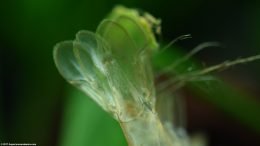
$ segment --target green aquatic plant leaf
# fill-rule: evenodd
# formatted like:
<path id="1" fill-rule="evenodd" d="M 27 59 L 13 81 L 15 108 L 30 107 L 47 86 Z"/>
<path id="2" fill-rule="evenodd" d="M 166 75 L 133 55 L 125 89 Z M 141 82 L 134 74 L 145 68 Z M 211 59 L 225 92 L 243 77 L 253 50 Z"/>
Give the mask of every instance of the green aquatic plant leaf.
<path id="1" fill-rule="evenodd" d="M 64 110 L 62 118 L 61 132 L 60 137 L 59 146 L 118 146 L 127 146 L 126 142 L 121 129 L 119 125 L 116 120 L 112 119 L 110 115 L 109 115 L 103 110 L 94 102 L 90 98 L 86 98 L 86 95 L 80 92 L 75 89 L 70 87 L 71 88 L 66 88 L 66 97 L 64 100 L 66 104 Z"/>
<path id="2" fill-rule="evenodd" d="M 193 92 L 193 93 L 201 95 L 205 99 L 216 105 L 216 107 L 224 111 L 248 126 L 259 133 L 260 129 L 259 123 L 260 119 L 259 115 L 260 107 L 258 103 L 253 100 L 255 97 L 250 96 L 249 94 L 243 93 L 237 89 L 236 89 L 227 83 L 223 81 L 219 78 L 212 75 L 208 75 L 211 81 L 207 81 L 197 82 L 192 81 L 186 82 L 188 88 L 190 88 Z M 175 47 L 172 49 L 167 50 L 159 55 L 153 57 L 153 64 L 157 70 L 165 70 L 166 67 L 171 66 L 172 62 L 177 60 L 182 60 L 181 56 L 185 56 L 185 54 L 181 48 Z M 193 66 L 195 71 L 211 71 L 211 67 L 204 69 L 200 66 L 197 60 L 191 59 L 193 60 L 187 60 L 183 63 L 181 67 L 177 67 L 168 71 L 171 79 L 175 79 L 176 76 L 181 76 L 186 73 L 183 72 L 183 68 L 187 68 Z M 257 55 L 246 58 L 241 60 L 247 60 L 248 62 L 256 60 L 260 57 Z M 238 61 L 236 60 L 230 61 L 235 63 Z M 220 65 L 215 65 L 218 66 Z"/>

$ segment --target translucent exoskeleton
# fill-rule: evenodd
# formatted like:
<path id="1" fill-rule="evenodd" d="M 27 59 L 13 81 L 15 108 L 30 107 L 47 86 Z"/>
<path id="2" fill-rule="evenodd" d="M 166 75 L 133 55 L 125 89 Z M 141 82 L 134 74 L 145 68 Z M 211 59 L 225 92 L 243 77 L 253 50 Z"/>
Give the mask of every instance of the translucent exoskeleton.
<path id="1" fill-rule="evenodd" d="M 153 19 L 149 14 L 149 20 L 141 16 L 135 11 L 120 7 L 113 10 L 120 15 L 111 15 L 110 19 L 102 21 L 98 27 L 96 33 L 84 30 L 77 33 L 75 39 L 71 41 L 66 41 L 56 44 L 54 51 L 54 57 L 55 63 L 59 71 L 66 80 L 84 92 L 102 107 L 106 111 L 110 113 L 120 123 L 129 144 L 135 146 L 169 146 L 178 143 L 176 138 L 171 137 L 164 127 L 159 118 L 155 109 L 155 92 L 153 79 L 153 75 L 151 67 L 150 58 L 153 52 L 159 46 L 154 38 L 152 30 Z"/>
<path id="2" fill-rule="evenodd" d="M 120 121 L 125 122 L 131 120 L 139 115 L 143 110 L 143 103 L 146 102 L 143 98 L 144 94 L 149 95 L 147 87 L 143 87 L 142 84 L 146 84 L 148 83 L 139 82 L 140 77 L 148 76 L 143 72 L 133 68 L 143 68 L 139 66 L 146 63 L 141 59 L 135 58 L 138 51 L 131 40 L 122 29 L 113 22 L 106 21 L 101 26 L 106 25 L 110 25 L 106 27 L 112 32 L 108 32 L 111 36 L 107 35 L 103 38 L 98 34 L 87 31 L 82 31 L 78 32 L 74 41 L 70 41 L 62 42 L 56 45 L 54 54 L 55 58 L 55 62 L 61 74 L 71 83 L 83 91 L 99 104 L 105 110 L 113 114 L 114 117 Z M 104 38 L 112 38 L 113 37 L 123 39 L 118 41 L 110 39 L 105 40 Z M 122 48 L 125 44 L 126 48 Z M 119 43 L 124 42 L 124 45 Z M 136 59 L 136 62 L 132 61 Z"/>
<path id="3" fill-rule="evenodd" d="M 155 92 L 154 79 L 151 64 L 151 57 L 159 47 L 158 43 L 155 38 L 155 33 L 160 33 L 160 20 L 156 19 L 151 15 L 147 13 L 140 15 L 136 9 L 128 9 L 118 5 L 107 18 L 100 23 L 95 33 L 90 31 L 82 30 L 77 33 L 75 40 L 61 42 L 56 45 L 54 49 L 54 57 L 55 63 L 59 71 L 66 80 L 81 90 L 115 118 L 120 124 L 123 130 L 129 145 L 132 146 L 188 146 L 189 142 L 183 127 L 181 104 L 178 100 L 178 98 L 174 98 L 168 89 L 175 91 L 181 87 L 187 82 L 207 80 L 212 80 L 204 75 L 217 70 L 243 63 L 249 62 L 260 59 L 260 55 L 253 56 L 225 62 L 203 69 L 181 74 L 174 77 L 157 85 L 157 94 Z M 195 54 L 206 47 L 218 46 L 218 43 L 203 43 L 182 58 L 161 71 L 157 76 L 167 73 L 174 73 L 174 70 L 177 66 L 186 61 Z M 172 41 L 166 48 L 177 40 L 182 39 L 189 38 L 189 35 L 184 35 Z M 157 102 L 155 97 L 157 96 Z"/>

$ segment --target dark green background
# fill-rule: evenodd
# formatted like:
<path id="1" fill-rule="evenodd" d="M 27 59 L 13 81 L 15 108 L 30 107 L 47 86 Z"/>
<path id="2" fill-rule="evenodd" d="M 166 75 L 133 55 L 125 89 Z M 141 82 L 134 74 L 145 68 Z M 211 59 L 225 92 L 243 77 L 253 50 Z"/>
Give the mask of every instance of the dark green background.
<path id="1" fill-rule="evenodd" d="M 136 7 L 147 11 L 162 20 L 163 41 L 167 42 L 183 34 L 191 33 L 194 39 L 182 41 L 177 43 L 182 52 L 186 52 L 200 43 L 208 41 L 218 41 L 224 44 L 226 48 L 213 48 L 205 51 L 196 56 L 199 63 L 208 66 L 229 59 L 258 54 L 260 50 L 260 4 L 252 1 L 213 1 L 199 0 L 195 1 L 189 0 L 176 1 L 160 0 L 141 1 L 135 0 L 114 1 L 98 0 L 93 1 L 87 0 L 14 0 L 6 1 L 2 0 L 0 4 L 0 44 L 1 66 L 0 113 L 0 142 L 21 143 L 35 143 L 39 145 L 84 146 L 88 145 L 95 146 L 120 146 L 127 145 L 116 122 L 100 109 L 94 103 L 65 82 L 58 73 L 53 61 L 52 53 L 53 47 L 57 42 L 68 39 L 73 39 L 75 34 L 78 30 L 85 29 L 94 31 L 98 24 L 116 4 L 123 4 L 129 7 Z M 197 88 L 188 89 L 185 93 L 187 101 L 188 123 L 188 130 L 192 133 L 198 131 L 207 134 L 211 146 L 220 145 L 239 145 L 243 146 L 254 145 L 259 145 L 257 138 L 260 132 L 259 87 L 260 61 L 239 66 L 218 74 L 235 89 L 224 87 L 203 88 L 203 94 Z M 170 60 L 175 56 L 167 54 L 155 58 L 157 67 L 163 66 L 165 60 Z M 223 92 L 213 98 L 208 94 L 211 90 Z M 166 51 L 174 53 L 174 50 L 169 49 Z M 237 94 L 243 97 L 236 99 Z"/>

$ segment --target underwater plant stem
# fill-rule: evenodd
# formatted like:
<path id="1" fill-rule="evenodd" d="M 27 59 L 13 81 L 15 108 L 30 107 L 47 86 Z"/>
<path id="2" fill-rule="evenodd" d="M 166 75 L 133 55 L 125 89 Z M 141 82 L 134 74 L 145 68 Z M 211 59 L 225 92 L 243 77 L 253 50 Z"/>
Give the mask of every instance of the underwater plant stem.
<path id="1" fill-rule="evenodd" d="M 120 124 L 123 130 L 129 146 L 177 146 L 179 145 L 174 145 L 174 140 L 163 126 L 159 118 L 156 113 L 147 110 L 141 115 L 135 119 L 127 122 L 120 122 Z"/>

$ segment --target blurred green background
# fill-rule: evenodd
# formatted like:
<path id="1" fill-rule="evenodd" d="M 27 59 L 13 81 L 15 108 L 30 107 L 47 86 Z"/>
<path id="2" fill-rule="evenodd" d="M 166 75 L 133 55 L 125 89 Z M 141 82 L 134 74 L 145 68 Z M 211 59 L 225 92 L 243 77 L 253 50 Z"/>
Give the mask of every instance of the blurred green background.
<path id="1" fill-rule="evenodd" d="M 13 143 L 35 143 L 42 146 L 123 146 L 127 145 L 118 124 L 98 107 L 88 98 L 64 81 L 55 67 L 52 55 L 53 46 L 59 41 L 73 39 L 75 34 L 78 30 L 85 29 L 94 31 L 99 22 L 105 17 L 116 4 L 122 4 L 129 7 L 139 8 L 149 12 L 155 16 L 162 19 L 163 42 L 167 42 L 183 34 L 192 34 L 192 39 L 179 42 L 165 53 L 155 58 L 155 69 L 161 68 L 175 57 L 190 50 L 200 43 L 208 41 L 218 41 L 225 45 L 225 48 L 212 48 L 204 51 L 195 56 L 201 66 L 209 66 L 226 60 L 253 55 L 260 53 L 260 2 L 250 1 L 228 1 L 184 0 L 180 1 L 152 0 L 148 1 L 128 0 L 119 1 L 113 0 L 30 0 L 18 0 L 6 1 L 2 0 L 0 4 L 0 47 L 1 63 L 0 116 L 0 143 L 8 142 Z M 184 89 L 183 96 L 186 100 L 187 122 L 188 133 L 200 132 L 206 135 L 210 146 L 218 146 L 235 145 L 240 146 L 259 145 L 260 127 L 260 105 L 259 100 L 260 90 L 260 62 L 258 61 L 249 64 L 237 66 L 226 71 L 214 73 L 227 83 L 221 81 L 201 84 L 195 83 Z"/>

